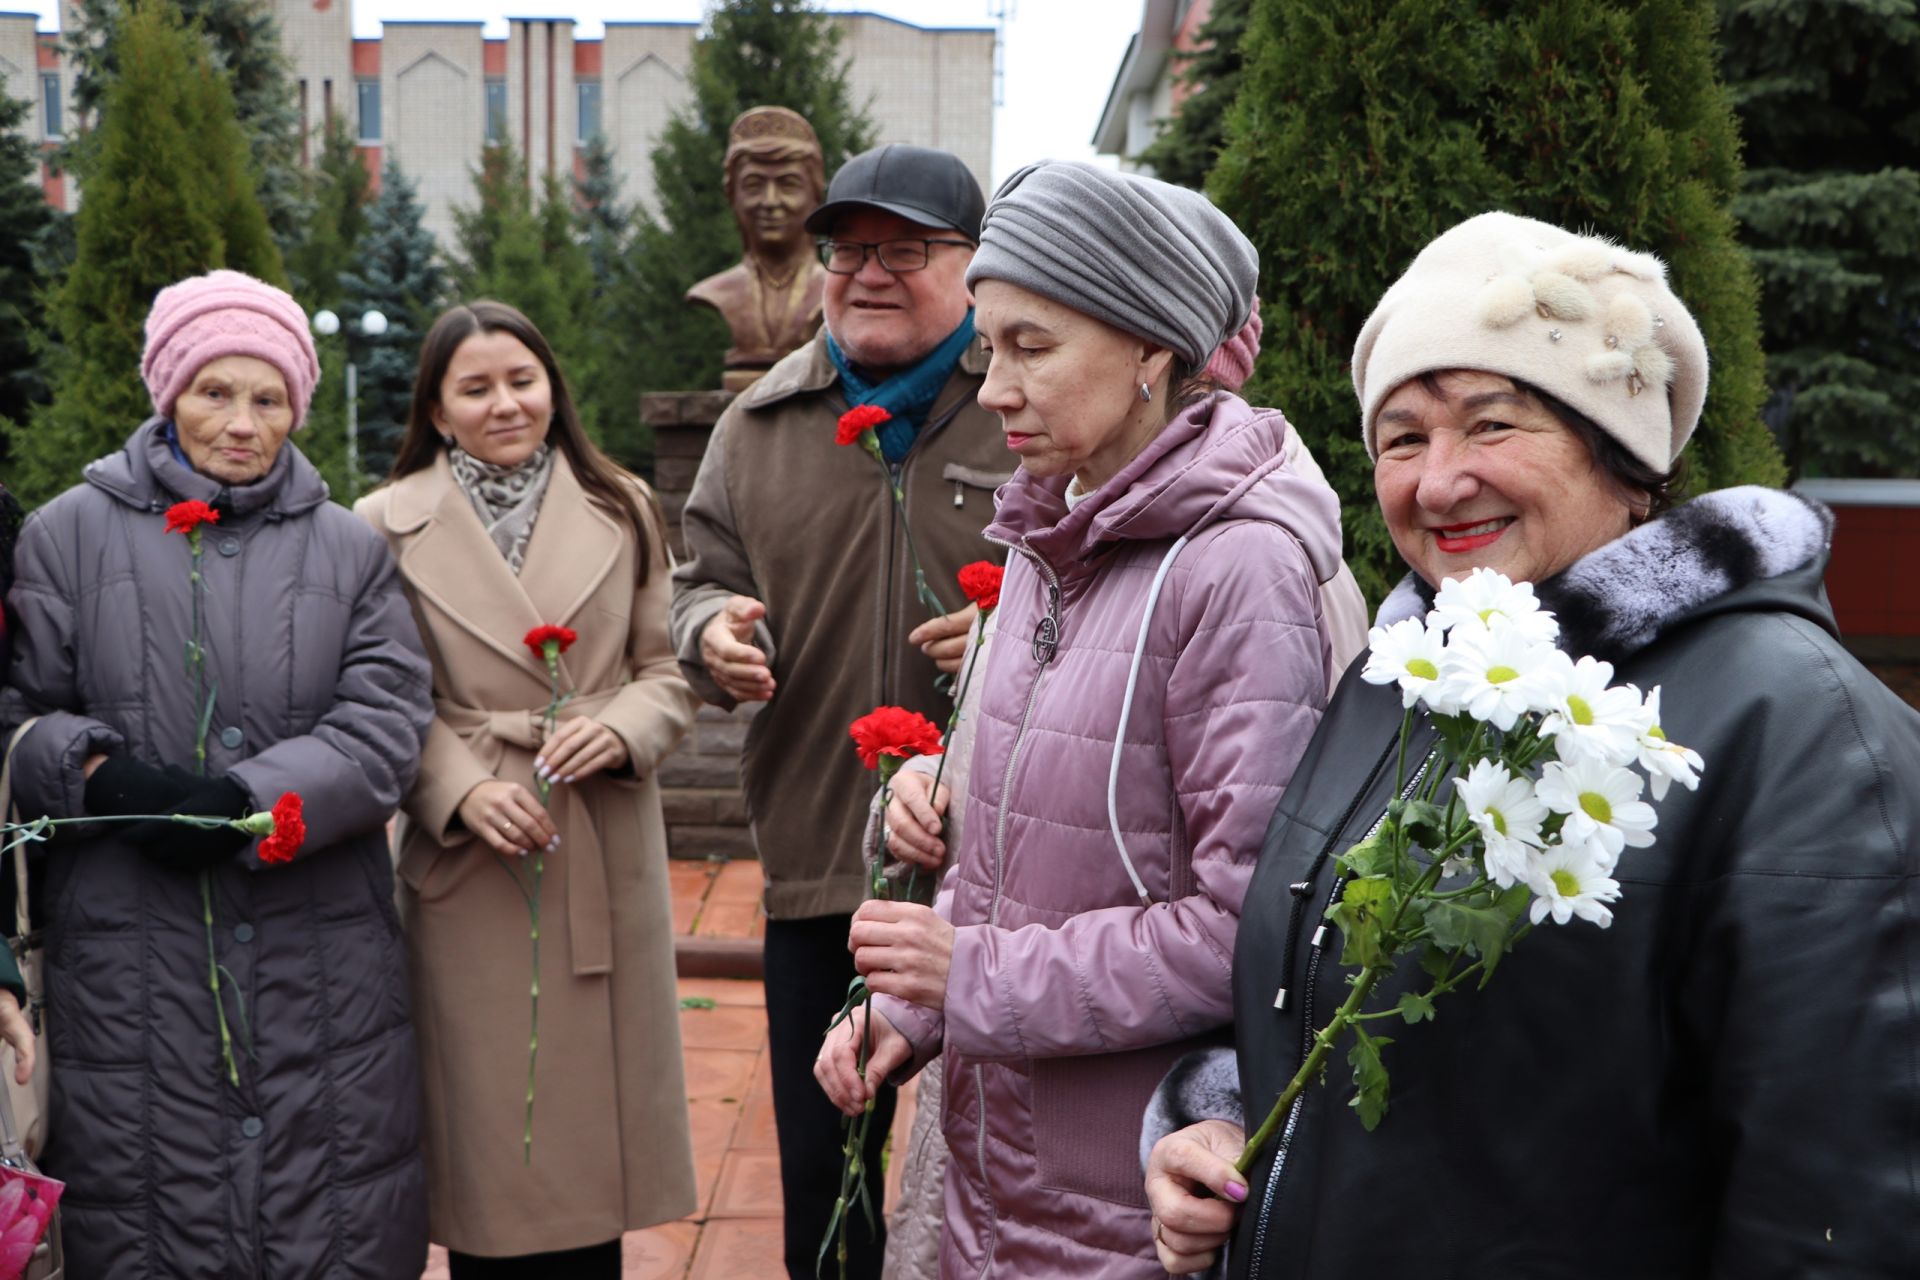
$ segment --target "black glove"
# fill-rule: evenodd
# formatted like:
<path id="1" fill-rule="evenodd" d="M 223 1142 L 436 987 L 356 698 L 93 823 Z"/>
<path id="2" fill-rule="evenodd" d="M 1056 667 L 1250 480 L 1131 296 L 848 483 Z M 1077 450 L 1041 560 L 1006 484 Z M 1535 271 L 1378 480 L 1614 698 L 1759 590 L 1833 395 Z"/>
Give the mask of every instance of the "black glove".
<path id="1" fill-rule="evenodd" d="M 166 813 L 202 781 L 178 767 L 158 768 L 143 763 L 124 750 L 110 754 L 85 782 L 84 803 L 88 816 L 115 816 Z"/>
<path id="2" fill-rule="evenodd" d="M 156 821 L 131 824 L 125 837 L 155 862 L 178 871 L 195 872 L 227 863 L 253 839 L 248 834 L 225 827 L 210 830 L 179 822 Z M 254 810 L 249 794 L 226 774 L 206 779 L 193 779 L 194 787 L 163 812 L 206 817 L 242 819 Z"/>

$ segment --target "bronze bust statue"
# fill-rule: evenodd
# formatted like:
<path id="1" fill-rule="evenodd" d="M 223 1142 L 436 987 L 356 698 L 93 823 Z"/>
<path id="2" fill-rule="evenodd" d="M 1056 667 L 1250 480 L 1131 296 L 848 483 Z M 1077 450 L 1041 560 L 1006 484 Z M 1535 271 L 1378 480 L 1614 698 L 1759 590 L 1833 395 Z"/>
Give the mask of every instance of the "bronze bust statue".
<path id="1" fill-rule="evenodd" d="M 685 300 L 714 307 L 728 323 L 733 341 L 724 358 L 723 387 L 742 390 L 784 356 L 812 339 L 822 320 L 821 301 L 825 273 L 804 226 L 805 219 L 825 198 L 824 155 L 815 132 L 804 118 L 784 107 L 756 107 L 742 114 L 731 126 L 725 161 L 725 190 L 740 230 L 745 257 L 738 265 L 693 285 Z"/>

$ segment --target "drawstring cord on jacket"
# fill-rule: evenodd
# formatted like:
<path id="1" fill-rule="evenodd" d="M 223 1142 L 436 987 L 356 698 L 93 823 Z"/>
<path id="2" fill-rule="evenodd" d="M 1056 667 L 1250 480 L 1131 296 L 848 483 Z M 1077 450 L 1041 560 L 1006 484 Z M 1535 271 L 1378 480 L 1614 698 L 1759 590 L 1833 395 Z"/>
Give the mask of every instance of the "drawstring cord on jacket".
<path id="1" fill-rule="evenodd" d="M 1151 906 L 1153 901 L 1135 867 L 1121 832 L 1117 809 L 1117 791 L 1125 732 L 1128 724 L 1140 669 L 1143 662 L 1154 608 L 1172 563 L 1189 540 L 1184 534 L 1176 540 L 1163 559 L 1153 580 L 1143 614 L 1130 668 L 1112 752 L 1107 791 L 1107 805 L 1110 827 L 1123 866 L 1143 906 Z"/>

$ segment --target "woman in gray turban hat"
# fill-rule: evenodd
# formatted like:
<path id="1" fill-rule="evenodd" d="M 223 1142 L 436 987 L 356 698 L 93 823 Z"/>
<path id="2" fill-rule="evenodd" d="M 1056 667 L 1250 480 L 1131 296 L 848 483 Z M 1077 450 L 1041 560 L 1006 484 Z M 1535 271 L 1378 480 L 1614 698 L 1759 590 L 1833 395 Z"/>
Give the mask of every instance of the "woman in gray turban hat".
<path id="1" fill-rule="evenodd" d="M 988 209 L 969 281 L 992 362 L 979 401 L 998 415 L 1021 470 L 1001 490 L 988 538 L 1011 548 L 992 640 L 982 652 L 966 820 L 938 906 L 870 901 L 854 918 L 855 961 L 875 992 L 870 1080 L 942 1057 L 949 1148 L 941 1274 L 1143 1277 L 1161 1276 L 1140 1183 L 1137 1120 L 1163 1068 L 1230 1019 L 1229 971 L 1242 896 L 1266 822 L 1326 702 L 1335 655 L 1359 646 L 1325 622 L 1320 588 L 1341 569 L 1338 503 L 1327 485 L 1288 463 L 1286 421 L 1192 376 L 1249 320 L 1258 255 L 1232 223 L 1197 193 L 1083 164 L 1034 165 L 1009 179 Z M 903 769 L 887 819 L 889 849 L 897 858 L 938 863 L 948 795 Z M 815 1070 L 837 1104 L 857 1112 L 868 1094 L 846 1026 L 830 1034 Z"/>

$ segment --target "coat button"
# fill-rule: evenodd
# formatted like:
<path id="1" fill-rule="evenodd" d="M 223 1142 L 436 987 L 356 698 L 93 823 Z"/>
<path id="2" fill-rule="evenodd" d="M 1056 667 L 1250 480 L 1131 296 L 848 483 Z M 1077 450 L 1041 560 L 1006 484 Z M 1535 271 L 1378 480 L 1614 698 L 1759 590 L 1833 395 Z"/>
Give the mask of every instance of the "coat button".
<path id="1" fill-rule="evenodd" d="M 241 1131 L 244 1136 L 251 1139 L 259 1137 L 264 1129 L 263 1121 L 257 1116 L 248 1116 L 242 1122 Z"/>
<path id="2" fill-rule="evenodd" d="M 228 726 L 220 731 L 220 741 L 223 746 L 229 749 L 238 749 L 244 741 L 243 730 L 236 726 Z"/>
<path id="3" fill-rule="evenodd" d="M 238 539 L 233 537 L 228 537 L 221 540 L 218 545 L 218 550 L 223 556 L 232 557 L 238 555 L 240 551 L 240 543 Z"/>
<path id="4" fill-rule="evenodd" d="M 255 938 L 255 930 L 251 924 L 243 922 L 235 926 L 233 932 L 234 939 L 240 943 L 249 943 Z"/>

